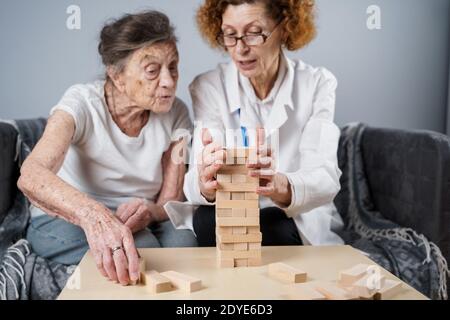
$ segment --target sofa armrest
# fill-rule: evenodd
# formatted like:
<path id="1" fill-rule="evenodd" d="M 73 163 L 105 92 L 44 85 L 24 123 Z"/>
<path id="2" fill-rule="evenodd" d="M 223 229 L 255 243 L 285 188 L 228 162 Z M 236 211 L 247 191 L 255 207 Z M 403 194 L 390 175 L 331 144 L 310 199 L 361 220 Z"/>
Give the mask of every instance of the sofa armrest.
<path id="1" fill-rule="evenodd" d="M 10 208 L 13 202 L 14 196 L 17 190 L 16 183 L 18 176 L 18 168 L 15 159 L 16 152 L 17 132 L 15 128 L 11 125 L 6 123 L 0 123 L 0 200 L 0 225 L 3 220 L 7 212 Z"/>
<path id="2" fill-rule="evenodd" d="M 446 259 L 450 262 L 450 137 L 438 133 L 427 131 L 411 131 L 375 128 L 368 127 L 364 132 L 362 140 L 362 152 L 365 170 L 373 202 L 379 212 L 386 218 L 404 227 L 411 228 L 425 236 L 438 245 Z"/>

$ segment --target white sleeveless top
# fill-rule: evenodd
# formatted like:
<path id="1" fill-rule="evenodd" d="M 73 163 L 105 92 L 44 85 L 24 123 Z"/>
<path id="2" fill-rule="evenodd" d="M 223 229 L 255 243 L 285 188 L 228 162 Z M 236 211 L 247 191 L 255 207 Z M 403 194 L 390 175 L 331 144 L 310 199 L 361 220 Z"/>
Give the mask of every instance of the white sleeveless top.
<path id="1" fill-rule="evenodd" d="M 172 108 L 167 114 L 157 114 L 151 113 L 149 120 L 138 137 L 130 137 L 123 133 L 113 120 L 108 109 L 105 99 L 104 88 L 105 81 L 97 81 L 83 85 L 75 85 L 68 89 L 61 100 L 50 112 L 51 115 L 57 110 L 65 111 L 73 117 L 75 122 L 75 133 L 64 162 L 57 175 L 67 183 L 96 200 L 115 211 L 119 205 L 135 197 L 155 200 L 162 186 L 163 176 L 161 160 L 164 152 L 170 147 L 171 142 L 191 133 L 192 124 L 185 104 L 177 98 L 174 103 Z M 33 217 L 39 216 L 45 213 L 32 205 L 30 209 Z"/>

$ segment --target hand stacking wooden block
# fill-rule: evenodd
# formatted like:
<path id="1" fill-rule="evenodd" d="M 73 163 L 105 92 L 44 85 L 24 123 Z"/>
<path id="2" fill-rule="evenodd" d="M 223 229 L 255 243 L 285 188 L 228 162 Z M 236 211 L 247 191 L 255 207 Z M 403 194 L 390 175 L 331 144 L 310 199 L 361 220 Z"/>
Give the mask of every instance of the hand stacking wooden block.
<path id="1" fill-rule="evenodd" d="M 249 176 L 246 164 L 256 160 L 256 149 L 241 148 L 243 149 L 227 149 L 227 155 L 226 164 L 217 174 L 218 189 L 216 193 L 216 231 L 217 253 L 218 266 L 225 268 L 257 266 L 261 265 L 261 246 L 262 236 L 260 231 L 259 208 L 259 197 L 256 190 L 259 185 L 259 179 Z"/>

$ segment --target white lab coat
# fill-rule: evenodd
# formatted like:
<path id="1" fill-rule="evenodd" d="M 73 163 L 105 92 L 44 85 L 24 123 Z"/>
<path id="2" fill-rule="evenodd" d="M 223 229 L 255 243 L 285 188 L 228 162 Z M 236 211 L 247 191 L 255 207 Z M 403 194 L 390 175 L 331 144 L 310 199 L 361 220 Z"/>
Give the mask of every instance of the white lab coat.
<path id="1" fill-rule="evenodd" d="M 342 220 L 333 203 L 334 198 L 340 189 L 339 179 L 342 173 L 337 164 L 337 152 L 340 130 L 333 121 L 335 109 L 335 93 L 337 86 L 337 81 L 333 74 L 324 68 L 314 68 L 300 60 L 292 61 L 283 53 L 282 57 L 287 67 L 287 73 L 275 98 L 273 108 L 265 127 L 268 135 L 279 134 L 279 150 L 275 157 L 277 161 L 277 171 L 287 175 L 292 189 L 292 204 L 287 208 L 283 208 L 288 216 L 293 218 L 304 244 L 321 245 L 343 244 L 342 239 L 333 231 L 343 227 Z M 246 103 L 239 89 L 238 70 L 234 63 L 230 62 L 197 77 L 190 86 L 196 125 L 193 137 L 190 168 L 185 178 L 184 190 L 188 203 L 181 204 L 172 202 L 165 206 L 174 227 L 192 229 L 193 205 L 214 205 L 207 202 L 201 194 L 199 188 L 197 167 L 194 160 L 202 149 L 201 128 L 205 127 L 211 130 L 215 141 L 220 141 L 229 148 L 237 145 L 222 133 L 227 129 L 240 129 L 240 121 L 238 109 Z M 261 201 L 261 207 L 276 206 L 270 199 L 263 197 Z"/>

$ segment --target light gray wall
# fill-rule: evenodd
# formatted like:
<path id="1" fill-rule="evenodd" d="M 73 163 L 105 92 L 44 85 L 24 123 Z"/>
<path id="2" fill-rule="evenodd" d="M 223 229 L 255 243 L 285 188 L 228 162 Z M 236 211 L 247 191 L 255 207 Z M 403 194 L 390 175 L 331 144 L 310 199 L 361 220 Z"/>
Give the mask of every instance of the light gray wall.
<path id="1" fill-rule="evenodd" d="M 318 0 L 318 14 L 319 36 L 307 49 L 290 54 L 311 64 L 329 68 L 339 80 L 336 120 L 339 125 L 354 121 L 363 121 L 371 125 L 388 127 L 428 129 L 445 133 L 448 89 L 449 25 L 450 0 L 425 1 L 421 0 Z M 1 99 L 0 118 L 27 118 L 47 115 L 50 109 L 71 84 L 91 81 L 102 75 L 103 69 L 96 51 L 98 34 L 105 19 L 145 8 L 159 9 L 167 13 L 177 27 L 181 57 L 181 76 L 178 95 L 190 104 L 187 85 L 198 74 L 214 67 L 219 62 L 227 60 L 225 56 L 208 48 L 199 36 L 194 23 L 194 12 L 202 0 L 39 0 L 3 0 L 0 12 L 0 95 Z M 66 8 L 72 4 L 80 5 L 82 12 L 82 28 L 78 31 L 71 31 L 66 28 Z M 379 5 L 382 11 L 382 29 L 378 31 L 369 31 L 366 26 L 366 9 L 371 4 Z"/>

